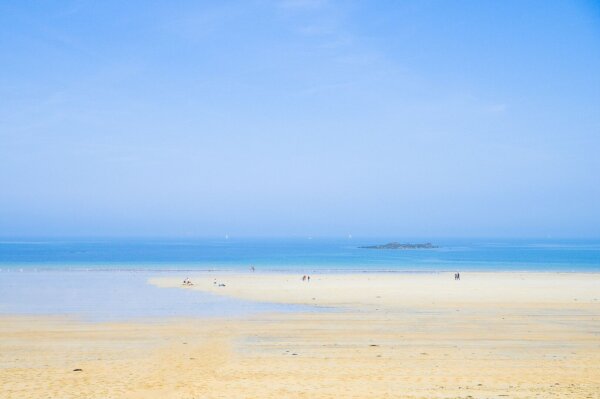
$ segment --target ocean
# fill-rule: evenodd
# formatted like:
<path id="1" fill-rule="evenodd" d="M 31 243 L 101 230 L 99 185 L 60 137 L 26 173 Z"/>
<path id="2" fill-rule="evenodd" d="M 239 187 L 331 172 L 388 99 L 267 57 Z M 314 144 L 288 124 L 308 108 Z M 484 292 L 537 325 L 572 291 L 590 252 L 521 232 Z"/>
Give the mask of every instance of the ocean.
<path id="1" fill-rule="evenodd" d="M 558 240 L 442 239 L 436 240 L 380 238 L 348 238 L 342 239 L 320 238 L 260 239 L 252 238 L 219 238 L 215 239 L 76 239 L 0 240 L 0 270 L 32 269 L 43 270 L 228 270 L 236 271 L 247 270 L 253 265 L 257 271 L 312 272 L 362 271 L 422 272 L 445 271 L 533 271 L 600 272 L 600 240 Z M 431 241 L 438 249 L 385 250 L 366 249 L 361 246 L 384 244 L 392 241 L 418 243 Z"/>
<path id="2" fill-rule="evenodd" d="M 4 240 L 0 242 L 0 315 L 66 315 L 90 321 L 112 321 L 196 317 L 237 317 L 270 312 L 325 311 L 321 308 L 248 302 L 190 290 L 157 288 L 146 283 L 149 277 L 164 275 L 177 275 L 183 279 L 192 273 L 206 271 L 249 271 L 252 266 L 259 272 L 321 273 L 328 272 L 401 272 L 424 273 L 450 271 L 509 271 L 600 272 L 600 241 L 586 240 L 490 240 L 478 239 L 430 240 L 437 249 L 390 250 L 366 249 L 361 246 L 384 244 L 391 241 L 420 243 L 428 240 L 381 238 L 326 239 L 322 238 L 280 239 L 219 238 L 214 239 L 70 239 Z"/>

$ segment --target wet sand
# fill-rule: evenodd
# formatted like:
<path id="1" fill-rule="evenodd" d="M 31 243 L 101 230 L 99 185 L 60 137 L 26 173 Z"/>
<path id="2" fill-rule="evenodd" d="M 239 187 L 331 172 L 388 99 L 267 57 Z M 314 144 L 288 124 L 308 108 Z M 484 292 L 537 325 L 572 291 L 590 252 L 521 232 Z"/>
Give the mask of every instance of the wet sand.
<path id="1" fill-rule="evenodd" d="M 0 385 L 3 398 L 434 398 L 529 398 L 533 397 L 600 398 L 600 274 L 520 274 L 504 273 L 464 275 L 459 283 L 454 281 L 451 274 L 404 275 L 400 274 L 316 275 L 306 284 L 297 275 L 257 274 L 189 275 L 195 285 L 184 289 L 199 289 L 239 298 L 276 302 L 310 304 L 327 308 L 325 312 L 294 314 L 273 314 L 234 319 L 156 320 L 144 323 L 87 323 L 63 317 L 0 317 Z M 152 285 L 181 287 L 182 277 L 152 279 Z M 215 278 L 226 287 L 213 284 Z"/>

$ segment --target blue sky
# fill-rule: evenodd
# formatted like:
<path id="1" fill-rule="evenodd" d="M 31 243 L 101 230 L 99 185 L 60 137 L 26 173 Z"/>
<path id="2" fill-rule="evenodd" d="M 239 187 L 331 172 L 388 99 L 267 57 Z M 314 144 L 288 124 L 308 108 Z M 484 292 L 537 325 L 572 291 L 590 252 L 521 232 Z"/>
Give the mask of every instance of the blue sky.
<path id="1" fill-rule="evenodd" d="M 0 236 L 197 236 L 359 235 L 420 236 L 600 237 L 600 6 L 595 1 L 405 1 L 252 0 L 241 2 L 3 1 L 0 6 Z"/>

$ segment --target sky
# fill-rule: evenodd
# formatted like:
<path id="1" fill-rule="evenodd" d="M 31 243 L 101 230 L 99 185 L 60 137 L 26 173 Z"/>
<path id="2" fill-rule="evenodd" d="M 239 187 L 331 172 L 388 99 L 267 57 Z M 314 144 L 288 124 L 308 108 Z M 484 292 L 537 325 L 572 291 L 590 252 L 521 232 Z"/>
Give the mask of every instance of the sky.
<path id="1" fill-rule="evenodd" d="M 314 0 L 182 1 L 48 1 L 9 0 L 0 2 L 0 236 L 309 236 L 482 237 L 600 237 L 600 4 L 596 1 L 353 1 Z"/>

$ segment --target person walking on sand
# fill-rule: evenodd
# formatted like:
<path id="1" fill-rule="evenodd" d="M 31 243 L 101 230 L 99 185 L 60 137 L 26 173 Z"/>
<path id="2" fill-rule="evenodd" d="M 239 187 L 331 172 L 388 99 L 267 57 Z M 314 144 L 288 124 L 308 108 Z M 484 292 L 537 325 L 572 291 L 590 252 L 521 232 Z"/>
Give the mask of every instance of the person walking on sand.
<path id="1" fill-rule="evenodd" d="M 302 281 L 306 281 L 307 276 L 305 275 L 303 275 L 302 280 Z"/>
<path id="2" fill-rule="evenodd" d="M 310 282 L 310 275 L 307 276 L 307 281 Z"/>

